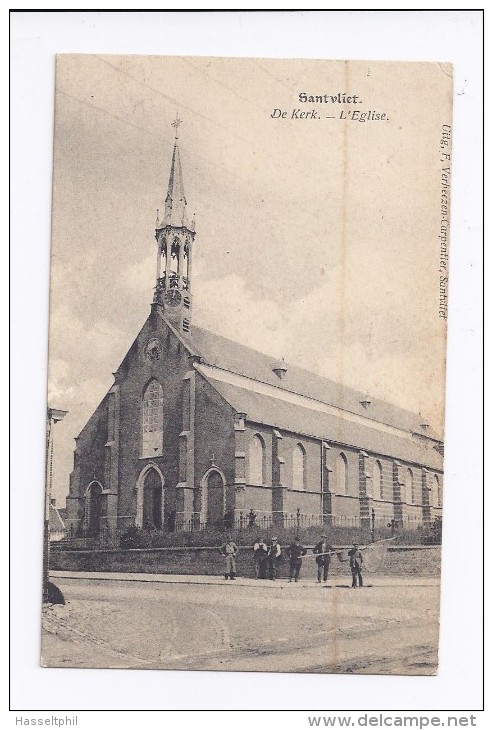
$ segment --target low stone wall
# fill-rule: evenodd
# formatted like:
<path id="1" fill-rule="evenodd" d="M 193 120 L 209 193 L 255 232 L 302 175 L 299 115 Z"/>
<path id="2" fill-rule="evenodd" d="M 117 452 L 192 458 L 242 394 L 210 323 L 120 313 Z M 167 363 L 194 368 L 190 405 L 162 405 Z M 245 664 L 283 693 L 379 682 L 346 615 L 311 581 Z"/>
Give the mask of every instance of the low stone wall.
<path id="1" fill-rule="evenodd" d="M 224 561 L 217 548 L 204 547 L 168 548 L 121 550 L 97 550 L 91 551 L 61 550 L 54 548 L 50 551 L 50 569 L 69 571 L 120 572 L 127 573 L 136 572 L 169 574 L 222 575 Z M 440 575 L 441 548 L 437 546 L 398 546 L 389 548 L 383 565 L 377 573 L 388 575 L 435 577 Z M 240 548 L 237 560 L 237 574 L 246 577 L 254 577 L 251 547 Z M 348 562 L 342 563 L 336 557 L 331 561 L 330 575 L 348 575 L 350 572 Z M 304 558 L 301 577 L 316 573 L 315 558 Z M 280 576 L 287 576 L 289 572 L 289 562 L 285 554 L 279 570 Z"/>

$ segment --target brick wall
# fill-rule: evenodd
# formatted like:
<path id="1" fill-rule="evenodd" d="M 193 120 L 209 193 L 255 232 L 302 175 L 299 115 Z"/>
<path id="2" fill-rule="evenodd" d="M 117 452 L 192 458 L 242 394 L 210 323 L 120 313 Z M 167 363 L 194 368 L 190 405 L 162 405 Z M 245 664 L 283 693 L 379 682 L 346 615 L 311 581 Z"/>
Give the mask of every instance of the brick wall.
<path id="1" fill-rule="evenodd" d="M 226 482 L 226 510 L 234 508 L 234 452 L 235 448 L 233 427 L 234 417 L 234 411 L 210 385 L 203 377 L 197 375 L 195 387 L 195 490 L 200 490 L 201 481 L 204 475 L 211 466 L 211 460 L 214 455 L 214 462 L 224 475 Z"/>
<path id="2" fill-rule="evenodd" d="M 166 548 L 150 550 L 78 551 L 52 551 L 50 557 L 50 570 L 81 571 L 126 572 L 197 575 L 221 575 L 223 570 L 223 560 L 217 548 Z M 385 563 L 377 575 L 391 575 L 434 577 L 440 576 L 440 547 L 408 547 L 400 546 L 388 550 Z M 240 549 L 237 561 L 237 574 L 247 577 L 253 577 L 252 549 L 249 547 Z M 341 563 L 336 558 L 331 562 L 330 575 L 350 577 L 349 563 Z M 316 575 L 316 566 L 314 558 L 305 558 L 301 577 L 305 578 Z M 289 571 L 288 562 L 285 556 L 280 569 L 280 576 L 287 576 Z"/>
<path id="3" fill-rule="evenodd" d="M 264 479 L 263 484 L 267 486 L 272 486 L 272 428 L 267 427 L 259 424 L 255 424 L 245 423 L 245 447 L 246 469 L 246 480 L 248 484 L 255 484 L 251 479 L 252 470 L 250 464 L 250 444 L 255 435 L 259 435 L 263 443 L 264 469 Z"/>
<path id="4" fill-rule="evenodd" d="M 272 488 L 247 485 L 246 487 L 245 500 L 245 508 L 244 515 L 246 516 L 251 508 L 257 514 L 259 518 L 270 517 L 272 512 Z"/>
<path id="5" fill-rule="evenodd" d="M 120 452 L 119 475 L 119 515 L 136 515 L 136 484 L 140 473 L 150 463 L 156 464 L 164 475 L 166 509 L 170 511 L 177 509 L 175 487 L 178 481 L 179 434 L 182 430 L 182 401 L 183 379 L 190 367 L 188 353 L 180 342 L 170 331 L 158 316 L 153 313 L 138 337 L 134 351 L 128 362 L 126 377 L 120 381 Z M 163 424 L 163 454 L 150 458 L 142 458 L 141 445 L 142 398 L 145 387 L 152 378 L 156 379 L 163 388 L 164 417 Z M 143 351 L 148 339 L 158 336 L 163 346 L 163 354 L 159 359 L 149 362 L 144 356 Z"/>

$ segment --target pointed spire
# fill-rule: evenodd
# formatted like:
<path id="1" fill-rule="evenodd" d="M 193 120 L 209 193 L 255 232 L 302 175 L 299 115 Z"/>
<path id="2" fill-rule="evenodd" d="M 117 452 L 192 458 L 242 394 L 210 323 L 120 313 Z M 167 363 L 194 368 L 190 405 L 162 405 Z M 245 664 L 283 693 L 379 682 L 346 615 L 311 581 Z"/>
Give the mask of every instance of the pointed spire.
<path id="1" fill-rule="evenodd" d="M 171 166 L 166 202 L 171 201 L 173 205 L 180 203 L 186 206 L 186 200 L 184 190 L 181 165 L 180 154 L 177 141 L 175 141 Z"/>
<path id="2" fill-rule="evenodd" d="M 187 203 L 184 190 L 183 180 L 178 142 L 178 127 L 183 122 L 177 116 L 172 125 L 175 129 L 175 137 L 168 188 L 165 203 L 165 209 L 164 218 L 160 227 L 168 225 L 179 227 L 187 226 L 188 222 L 186 208 Z"/>

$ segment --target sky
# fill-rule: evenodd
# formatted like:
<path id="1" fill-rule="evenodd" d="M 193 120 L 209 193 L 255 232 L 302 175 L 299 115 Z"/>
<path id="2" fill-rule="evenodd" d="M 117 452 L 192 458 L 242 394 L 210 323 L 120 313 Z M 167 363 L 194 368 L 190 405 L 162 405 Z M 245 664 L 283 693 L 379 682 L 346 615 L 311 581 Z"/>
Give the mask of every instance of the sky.
<path id="1" fill-rule="evenodd" d="M 197 234 L 193 254 L 193 323 L 425 416 L 438 432 L 443 430 L 444 379 L 446 322 L 439 317 L 440 140 L 442 123 L 450 123 L 451 87 L 450 69 L 442 64 L 203 58 L 191 57 L 64 55 L 57 58 L 53 186 L 52 259 L 50 303 L 49 405 L 70 412 L 56 427 L 53 494 L 63 506 L 73 459 L 74 439 L 113 382 L 112 376 L 149 314 L 154 284 L 156 208 L 163 211 L 173 145 L 175 115 L 182 119 L 179 142 L 188 210 L 196 215 Z M 315 95 L 346 93 L 359 96 L 358 110 L 386 113 L 386 120 L 361 122 L 338 119 L 340 112 L 354 109 L 349 105 L 299 103 L 300 92 Z M 318 119 L 290 119 L 295 109 L 318 111 Z M 274 109 L 288 112 L 285 119 L 271 118 Z"/>

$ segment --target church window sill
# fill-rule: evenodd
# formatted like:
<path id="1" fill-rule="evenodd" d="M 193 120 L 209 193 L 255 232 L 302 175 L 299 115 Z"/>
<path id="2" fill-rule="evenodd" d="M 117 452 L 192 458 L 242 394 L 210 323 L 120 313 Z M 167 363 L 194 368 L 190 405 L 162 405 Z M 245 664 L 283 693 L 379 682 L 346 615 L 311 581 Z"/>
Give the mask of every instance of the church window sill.
<path id="1" fill-rule="evenodd" d="M 312 490 L 301 488 L 296 488 L 290 487 L 290 491 L 293 492 L 301 494 L 312 494 L 320 496 L 320 490 Z"/>

